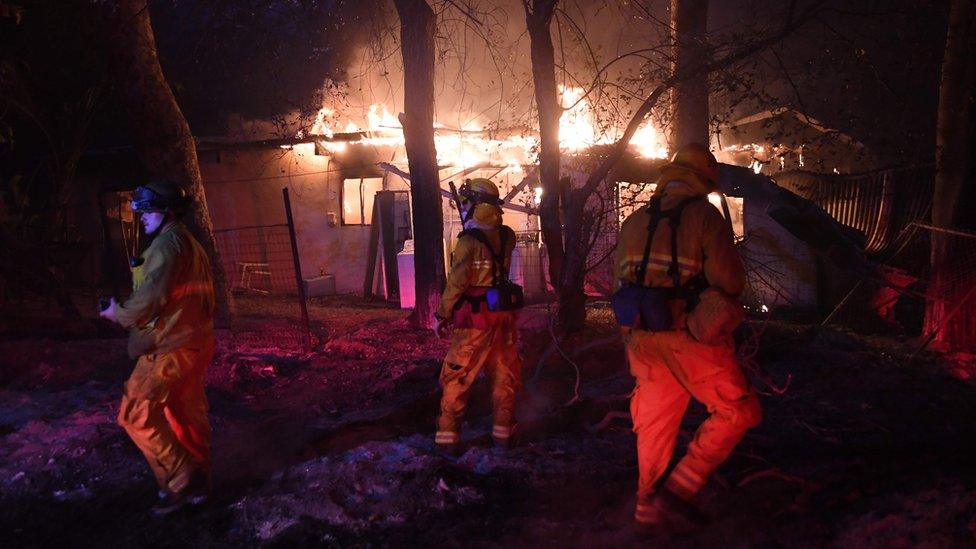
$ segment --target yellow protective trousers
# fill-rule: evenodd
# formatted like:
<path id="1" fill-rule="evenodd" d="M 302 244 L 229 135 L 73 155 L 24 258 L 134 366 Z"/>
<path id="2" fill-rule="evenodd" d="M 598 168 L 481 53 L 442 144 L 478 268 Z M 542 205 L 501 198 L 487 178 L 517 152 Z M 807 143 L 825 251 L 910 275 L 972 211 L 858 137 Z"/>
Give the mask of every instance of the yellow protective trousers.
<path id="1" fill-rule="evenodd" d="M 186 489 L 194 474 L 203 474 L 209 482 L 211 428 L 207 417 L 208 405 L 204 390 L 205 371 L 214 354 L 214 341 L 210 340 L 178 348 L 166 353 L 141 355 L 125 386 L 118 421 L 145 456 L 161 488 L 177 494 Z"/>
<path id="2" fill-rule="evenodd" d="M 627 337 L 627 350 L 631 374 L 636 378 L 636 385 L 631 401 L 631 412 L 637 440 L 639 474 L 637 520 L 641 520 L 642 506 L 653 492 L 655 484 L 666 470 L 673 453 L 681 421 L 691 397 L 705 404 L 710 415 L 698 428 L 685 454 L 665 481 L 665 488 L 688 500 L 701 489 L 715 469 L 723 463 L 748 429 L 761 422 L 761 409 L 757 398 L 751 389 L 735 354 L 731 337 L 724 345 L 710 346 L 699 343 L 685 330 L 654 332 L 634 330 Z"/>
<path id="3" fill-rule="evenodd" d="M 517 393 L 521 387 L 521 361 L 517 351 L 517 340 L 518 336 L 515 313 L 510 311 L 502 312 L 483 311 L 475 314 L 477 328 L 454 328 L 451 345 L 444 360 L 440 376 L 440 383 L 443 389 L 435 443 L 441 444 L 454 444 L 460 441 L 460 430 L 472 385 L 481 370 L 485 368 L 491 386 L 494 422 L 492 434 L 497 441 L 506 442 L 511 437 L 516 421 L 515 413 Z"/>

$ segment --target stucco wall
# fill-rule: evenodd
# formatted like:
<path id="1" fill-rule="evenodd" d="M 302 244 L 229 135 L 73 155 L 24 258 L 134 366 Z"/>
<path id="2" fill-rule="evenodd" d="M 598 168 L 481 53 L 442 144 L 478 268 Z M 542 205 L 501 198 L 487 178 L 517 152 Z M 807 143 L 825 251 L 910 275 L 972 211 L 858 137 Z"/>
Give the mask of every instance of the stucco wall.
<path id="1" fill-rule="evenodd" d="M 334 275 L 337 292 L 361 291 L 364 272 L 369 226 L 343 226 L 339 221 L 341 184 L 341 168 L 327 156 L 316 156 L 311 145 L 298 145 L 291 149 L 263 149 L 211 152 L 201 154 L 200 163 L 209 206 L 216 231 L 250 226 L 284 224 L 286 220 L 281 188 L 289 187 L 303 277 L 312 278 L 323 272 Z M 254 236 L 242 233 L 241 240 L 253 240 Z M 335 225 L 330 227 L 330 213 L 334 215 Z"/>
<path id="2" fill-rule="evenodd" d="M 342 225 L 341 195 L 344 178 L 383 176 L 364 151 L 351 151 L 331 157 L 315 154 L 312 144 L 283 148 L 206 151 L 200 153 L 200 165 L 215 230 L 223 234 L 217 241 L 227 247 L 254 248 L 257 239 L 275 239 L 264 246 L 277 248 L 270 261 L 277 264 L 270 289 L 278 291 L 294 291 L 293 271 L 280 252 L 286 244 L 283 230 L 277 229 L 272 232 L 229 231 L 245 227 L 277 225 L 286 223 L 281 188 L 289 188 L 304 279 L 326 273 L 334 275 L 337 293 L 361 292 L 366 268 L 370 227 L 366 225 Z M 524 176 L 516 171 L 492 169 L 461 175 L 459 168 L 446 168 L 441 175 L 443 179 L 454 178 L 458 185 L 467 177 L 494 176 L 503 195 Z M 460 227 L 455 210 L 448 199 L 443 199 L 445 235 L 449 250 Z M 517 231 L 532 230 L 536 225 L 530 215 L 506 210 L 503 221 Z M 388 190 L 409 190 L 407 183 L 398 176 L 386 174 L 384 186 Z M 232 259 L 226 267 L 240 283 L 239 263 Z M 531 199 L 532 188 L 519 195 L 519 203 Z"/>

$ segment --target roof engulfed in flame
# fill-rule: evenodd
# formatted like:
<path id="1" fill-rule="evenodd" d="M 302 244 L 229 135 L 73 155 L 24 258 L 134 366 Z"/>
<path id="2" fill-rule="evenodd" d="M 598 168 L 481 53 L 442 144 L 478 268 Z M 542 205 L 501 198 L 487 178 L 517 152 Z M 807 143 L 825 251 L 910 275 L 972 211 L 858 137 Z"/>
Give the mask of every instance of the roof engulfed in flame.
<path id="1" fill-rule="evenodd" d="M 529 130 L 519 131 L 489 131 L 474 124 L 459 128 L 450 128 L 435 122 L 435 145 L 440 165 L 465 168 L 485 164 L 510 167 L 514 170 L 537 162 L 539 139 L 537 132 Z M 397 148 L 395 161 L 405 160 L 402 127 L 399 120 L 384 104 L 371 104 L 359 121 L 340 116 L 333 108 L 323 107 L 317 114 L 311 133 L 331 137 L 341 128 L 344 133 L 362 132 L 363 137 L 358 143 L 375 146 L 389 146 Z M 601 128 L 582 88 L 560 87 L 561 102 L 565 110 L 560 120 L 559 137 L 561 147 L 565 153 L 581 152 L 595 145 L 613 143 L 622 133 L 622 129 L 615 127 Z M 667 149 L 663 134 L 650 124 L 644 124 L 630 142 L 641 156 L 652 158 L 665 158 Z M 346 142 L 330 141 L 322 144 L 332 154 L 341 154 L 348 146 Z"/>

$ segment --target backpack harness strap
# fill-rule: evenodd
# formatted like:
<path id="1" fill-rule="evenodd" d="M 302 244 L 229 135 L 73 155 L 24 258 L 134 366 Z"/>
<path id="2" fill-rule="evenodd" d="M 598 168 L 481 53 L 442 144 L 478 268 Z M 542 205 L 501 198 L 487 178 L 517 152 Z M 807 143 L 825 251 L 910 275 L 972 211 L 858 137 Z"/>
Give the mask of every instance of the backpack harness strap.
<path id="1" fill-rule="evenodd" d="M 651 199 L 647 206 L 648 213 L 650 217 L 647 230 L 648 234 L 641 263 L 635 267 L 635 274 L 638 286 L 644 287 L 646 272 L 649 261 L 651 245 L 658 225 L 662 219 L 668 219 L 670 228 L 671 260 L 667 273 L 671 278 L 673 286 L 670 290 L 672 299 L 685 299 L 690 306 L 696 299 L 701 290 L 708 286 L 702 271 L 682 285 L 678 257 L 678 247 L 677 236 L 683 210 L 690 203 L 702 200 L 702 196 L 693 196 L 683 200 L 673 208 L 662 211 L 661 206 L 662 196 L 658 195 Z"/>
<path id="2" fill-rule="evenodd" d="M 465 229 L 459 233 L 458 238 L 465 236 L 471 236 L 487 248 L 492 262 L 492 285 L 496 286 L 502 281 L 508 279 L 508 275 L 504 268 L 504 255 L 510 232 L 514 232 L 509 227 L 502 225 L 499 230 L 500 242 L 500 251 L 496 254 L 483 230 L 476 228 Z M 473 313 L 479 313 L 481 304 L 487 302 L 486 292 L 482 289 L 476 289 L 473 294 L 464 293 L 455 306 L 456 310 L 465 300 L 471 304 Z"/>
<path id="3" fill-rule="evenodd" d="M 500 249 L 498 253 L 495 252 L 483 230 L 475 228 L 465 229 L 459 234 L 458 238 L 466 235 L 471 236 L 477 240 L 486 247 L 492 260 L 492 284 L 496 285 L 504 279 L 507 279 L 507 273 L 504 273 L 504 255 L 509 233 L 511 229 L 504 225 L 499 228 L 500 244 Z"/>

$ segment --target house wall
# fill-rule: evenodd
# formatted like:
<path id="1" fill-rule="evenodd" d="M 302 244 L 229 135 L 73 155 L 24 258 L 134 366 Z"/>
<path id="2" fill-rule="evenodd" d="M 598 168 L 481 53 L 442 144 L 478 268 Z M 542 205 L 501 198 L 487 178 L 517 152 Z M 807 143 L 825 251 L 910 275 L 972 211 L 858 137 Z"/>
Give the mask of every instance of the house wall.
<path id="1" fill-rule="evenodd" d="M 237 246 L 237 257 L 247 256 L 263 245 L 265 258 L 270 254 L 273 283 L 271 289 L 278 291 L 294 291 L 293 271 L 288 263 L 291 259 L 287 236 L 287 230 L 282 228 L 262 231 L 241 228 L 286 224 L 286 216 L 283 204 L 282 188 L 289 187 L 303 277 L 307 279 L 326 273 L 334 275 L 337 293 L 361 291 L 366 261 L 369 226 L 344 226 L 339 222 L 342 179 L 342 170 L 330 157 L 315 155 L 311 144 L 285 149 L 278 148 L 211 151 L 200 153 L 201 171 L 215 231 L 226 246 Z M 234 266 L 235 285 L 241 283 L 239 270 Z"/>
<path id="2" fill-rule="evenodd" d="M 202 176 L 215 231 L 227 271 L 235 288 L 245 282 L 256 288 L 281 292 L 295 292 L 294 276 L 286 227 L 272 227 L 286 224 L 281 188 L 289 187 L 303 277 L 309 279 L 324 273 L 334 276 L 337 293 L 362 292 L 368 253 L 370 225 L 342 225 L 342 189 L 345 178 L 384 177 L 384 190 L 409 190 L 408 184 L 400 177 L 380 171 L 374 162 L 383 155 L 372 147 L 354 145 L 333 156 L 316 155 L 313 144 L 302 144 L 289 148 L 273 148 L 202 151 L 199 156 Z M 502 196 L 525 176 L 520 171 L 492 169 L 461 174 L 461 168 L 446 168 L 440 173 L 443 180 L 453 179 L 459 186 L 465 177 L 489 177 L 498 182 Z M 456 234 L 462 229 L 451 200 L 442 200 L 446 249 L 448 254 L 453 247 Z M 506 210 L 502 221 L 517 231 L 531 231 L 537 227 L 534 216 Z M 243 263 L 267 263 L 270 267 L 270 280 L 263 274 L 241 274 Z M 517 202 L 531 200 L 532 188 L 519 195 Z"/>

